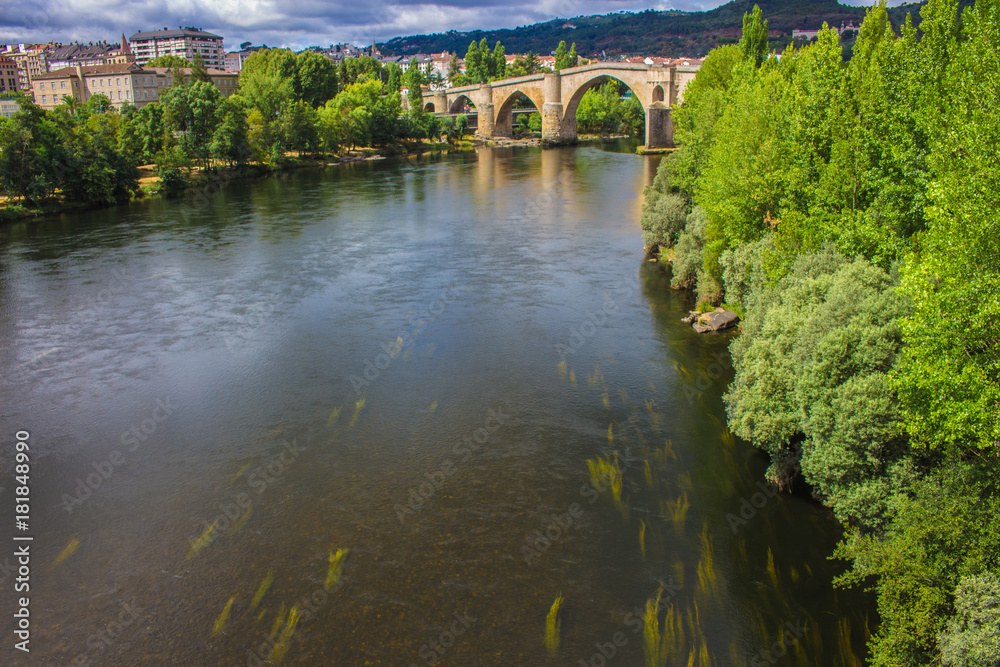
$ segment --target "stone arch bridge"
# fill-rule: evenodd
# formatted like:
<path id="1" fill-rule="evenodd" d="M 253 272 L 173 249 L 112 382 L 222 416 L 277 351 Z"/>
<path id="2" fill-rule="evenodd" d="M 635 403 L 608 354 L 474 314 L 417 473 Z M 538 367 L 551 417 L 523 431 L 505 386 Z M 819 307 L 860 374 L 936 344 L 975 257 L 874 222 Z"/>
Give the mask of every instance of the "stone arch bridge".
<path id="1" fill-rule="evenodd" d="M 514 103 L 523 97 L 529 98 L 542 117 L 542 141 L 561 143 L 577 139 L 576 110 L 586 91 L 610 79 L 618 80 L 628 86 L 644 110 L 646 145 L 649 149 L 673 146 L 672 108 L 682 101 L 684 89 L 697 72 L 698 65 L 674 65 L 668 66 L 622 63 L 597 63 L 553 72 L 500 80 L 484 84 L 423 92 L 424 109 L 442 115 L 460 113 L 469 102 L 474 106 L 478 124 L 476 134 L 479 138 L 510 137 L 512 133 Z"/>

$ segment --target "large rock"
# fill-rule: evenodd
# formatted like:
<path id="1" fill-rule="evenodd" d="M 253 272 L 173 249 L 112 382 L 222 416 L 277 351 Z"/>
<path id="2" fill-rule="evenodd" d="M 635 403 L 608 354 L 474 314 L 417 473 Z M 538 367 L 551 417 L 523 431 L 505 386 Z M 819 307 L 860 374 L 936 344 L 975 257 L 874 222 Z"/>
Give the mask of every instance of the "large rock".
<path id="1" fill-rule="evenodd" d="M 713 312 L 705 313 L 699 316 L 692 326 L 699 333 L 716 332 L 728 329 L 738 323 L 739 319 L 738 315 L 734 312 L 726 310 L 720 308 Z"/>

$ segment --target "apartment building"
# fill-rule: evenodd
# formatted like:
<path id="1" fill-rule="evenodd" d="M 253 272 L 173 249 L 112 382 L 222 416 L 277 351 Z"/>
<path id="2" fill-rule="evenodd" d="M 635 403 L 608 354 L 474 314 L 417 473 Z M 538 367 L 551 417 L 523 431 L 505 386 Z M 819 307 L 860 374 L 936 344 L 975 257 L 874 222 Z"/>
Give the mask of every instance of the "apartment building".
<path id="1" fill-rule="evenodd" d="M 163 91 L 172 84 L 172 70 L 165 68 L 143 68 L 133 63 L 64 68 L 40 76 L 33 84 L 34 101 L 44 109 L 50 110 L 62 102 L 64 96 L 69 95 L 81 103 L 86 103 L 94 94 L 101 94 L 109 98 L 116 109 L 128 102 L 140 107 L 158 100 Z M 229 97 L 237 91 L 238 75 L 209 67 L 208 72 L 214 85 L 219 89 L 223 97 Z M 185 74 L 190 75 L 190 68 L 185 68 Z"/>
<path id="2" fill-rule="evenodd" d="M 19 90 L 18 79 L 18 70 L 17 63 L 9 57 L 0 55 L 0 94 L 11 94 Z"/>
<path id="3" fill-rule="evenodd" d="M 127 39 L 138 64 L 143 65 L 155 58 L 165 55 L 175 55 L 192 61 L 196 54 L 200 55 L 207 67 L 221 69 L 225 67 L 225 53 L 221 36 L 192 27 L 183 27 L 175 30 L 139 31 Z"/>
<path id="4" fill-rule="evenodd" d="M 44 48 L 29 48 L 22 44 L 14 50 L 9 50 L 1 54 L 11 59 L 16 63 L 18 71 L 18 88 L 23 91 L 30 91 L 32 87 L 31 83 L 34 78 L 48 71 L 47 58 Z"/>

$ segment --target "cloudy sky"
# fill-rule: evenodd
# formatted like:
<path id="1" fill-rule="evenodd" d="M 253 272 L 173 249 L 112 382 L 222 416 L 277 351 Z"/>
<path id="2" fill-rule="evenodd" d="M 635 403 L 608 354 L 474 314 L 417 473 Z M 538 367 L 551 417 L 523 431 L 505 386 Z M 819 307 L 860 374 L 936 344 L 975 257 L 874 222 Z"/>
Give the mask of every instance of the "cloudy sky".
<path id="1" fill-rule="evenodd" d="M 451 0 L 435 3 L 412 0 L 11 0 L 0 3 L 0 43 L 42 43 L 50 41 L 118 41 L 123 31 L 127 37 L 137 31 L 192 25 L 222 35 L 229 51 L 244 41 L 295 48 L 344 42 L 364 44 L 403 35 L 460 30 L 510 28 L 555 18 L 638 10 L 674 8 L 688 10 L 711 9 L 725 0 L 536 0 Z"/>

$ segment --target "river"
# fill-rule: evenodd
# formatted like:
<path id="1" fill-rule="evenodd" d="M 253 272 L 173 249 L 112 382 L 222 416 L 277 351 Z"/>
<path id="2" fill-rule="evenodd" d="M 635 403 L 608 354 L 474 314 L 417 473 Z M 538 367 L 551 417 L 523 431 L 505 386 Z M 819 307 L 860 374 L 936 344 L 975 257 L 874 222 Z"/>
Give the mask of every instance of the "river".
<path id="1" fill-rule="evenodd" d="M 217 191 L 45 219 L 0 229 L 0 419 L 4 457 L 0 512 L 6 535 L 30 535 L 30 657 L 4 645 L 4 664 L 256 665 L 267 659 L 305 665 L 643 665 L 645 604 L 659 594 L 660 649 L 666 664 L 861 664 L 876 616 L 870 595 L 830 585 L 844 564 L 827 560 L 842 530 L 829 512 L 805 497 L 774 493 L 763 484 L 764 456 L 726 430 L 722 395 L 732 374 L 725 335 L 699 336 L 679 320 L 691 303 L 655 263 L 644 262 L 639 224 L 642 187 L 651 182 L 659 159 L 594 145 L 546 150 L 480 148 L 476 153 L 389 159 L 229 183 Z M 30 528 L 15 531 L 14 435 L 30 432 Z M 0 570 L 5 637 L 13 645 L 14 547 L 4 547 Z M 620 499 L 587 471 L 599 456 L 622 471 Z M 546 617 L 561 594 L 557 649 L 546 652 Z"/>

